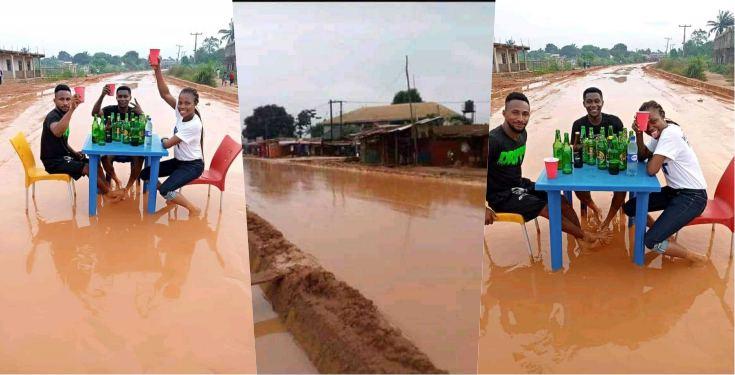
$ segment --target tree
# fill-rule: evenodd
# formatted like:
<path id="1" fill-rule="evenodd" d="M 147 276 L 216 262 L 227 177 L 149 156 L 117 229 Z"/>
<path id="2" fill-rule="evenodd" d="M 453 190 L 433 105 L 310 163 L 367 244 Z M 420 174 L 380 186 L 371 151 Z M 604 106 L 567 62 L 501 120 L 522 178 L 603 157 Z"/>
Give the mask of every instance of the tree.
<path id="1" fill-rule="evenodd" d="M 731 11 L 727 10 L 727 11 L 720 10 L 716 19 L 717 20 L 711 20 L 707 22 L 707 26 L 710 26 L 711 28 L 708 35 L 715 31 L 715 35 L 718 35 L 725 31 L 729 27 L 735 25 L 735 19 Z"/>
<path id="2" fill-rule="evenodd" d="M 393 99 L 392 104 L 396 104 L 409 103 L 409 101 L 413 103 L 418 103 L 423 102 L 419 92 L 414 88 L 409 90 L 411 91 L 402 90 L 396 93 Z"/>
<path id="3" fill-rule="evenodd" d="M 515 41 L 511 38 L 511 39 L 506 40 L 506 44 L 509 45 L 515 45 Z"/>
<path id="4" fill-rule="evenodd" d="M 309 128 L 308 132 L 312 138 L 318 138 L 323 136 L 324 128 L 324 124 L 320 123 Z"/>
<path id="5" fill-rule="evenodd" d="M 58 60 L 71 62 L 72 61 L 72 57 L 68 52 L 61 50 L 63 51 L 59 51 L 58 56 L 57 55 Z"/>
<path id="6" fill-rule="evenodd" d="M 234 27 L 232 19 L 229 23 L 229 28 L 225 29 L 221 29 L 217 32 L 220 34 L 223 34 L 220 38 L 221 41 L 227 43 L 225 44 L 229 44 L 235 40 L 234 29 Z"/>
<path id="7" fill-rule="evenodd" d="M 558 54 L 559 52 L 559 48 L 555 45 L 551 43 L 547 43 L 545 49 L 543 50 L 547 53 L 554 54 Z"/>
<path id="8" fill-rule="evenodd" d="M 205 38 L 203 42 L 202 47 L 204 51 L 205 52 L 210 55 L 215 53 L 215 51 L 219 48 L 221 41 L 215 37 L 207 37 L 209 38 Z"/>
<path id="9" fill-rule="evenodd" d="M 616 62 L 619 63 L 623 62 L 628 54 L 627 47 L 625 44 L 621 43 L 617 43 L 611 48 L 610 52 Z"/>
<path id="10" fill-rule="evenodd" d="M 295 129 L 293 116 L 287 113 L 285 109 L 286 108 L 273 104 L 258 107 L 253 110 L 253 114 L 244 119 L 245 128 L 243 132 L 244 137 L 248 139 L 253 139 L 258 137 L 262 137 L 268 139 L 279 137 L 293 137 Z"/>
<path id="11" fill-rule="evenodd" d="M 315 110 L 305 110 L 300 111 L 297 117 L 297 121 L 295 127 L 295 132 L 298 138 L 301 138 L 303 135 L 308 133 L 311 126 L 311 120 L 315 115 Z"/>
<path id="12" fill-rule="evenodd" d="M 89 54 L 85 51 L 85 52 L 75 54 L 72 59 L 72 62 L 79 65 L 87 65 L 91 62 L 91 58 Z"/>
<path id="13" fill-rule="evenodd" d="M 563 46 L 560 50 L 560 55 L 565 57 L 572 58 L 579 56 L 580 52 L 580 51 L 576 46 L 576 44 L 571 44 L 569 45 Z"/>

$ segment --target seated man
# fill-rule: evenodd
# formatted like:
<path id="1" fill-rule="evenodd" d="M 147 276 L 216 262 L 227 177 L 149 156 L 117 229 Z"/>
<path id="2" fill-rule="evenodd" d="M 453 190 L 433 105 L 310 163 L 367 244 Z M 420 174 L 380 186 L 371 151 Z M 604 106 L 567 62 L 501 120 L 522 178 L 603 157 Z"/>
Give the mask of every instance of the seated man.
<path id="1" fill-rule="evenodd" d="M 513 92 L 508 95 L 505 100 L 505 107 L 502 112 L 505 121 L 499 126 L 490 131 L 489 137 L 485 224 L 492 224 L 496 218 L 495 212 L 512 213 L 520 214 L 527 222 L 539 216 L 548 217 L 547 196 L 546 192 L 535 190 L 535 184 L 527 178 L 522 178 L 521 167 L 525 154 L 527 137 L 526 126 L 530 117 L 530 107 L 527 97 L 521 93 Z M 598 241 L 602 239 L 602 235 L 584 232 L 581 228 L 579 220 L 573 208 L 566 200 L 562 199 L 561 209 L 562 217 L 562 231 L 570 234 L 586 245 L 596 245 Z"/>
<path id="2" fill-rule="evenodd" d="M 607 130 L 611 125 L 615 133 L 625 130 L 622 121 L 616 116 L 608 114 L 602 113 L 603 103 L 604 105 L 603 96 L 601 90 L 595 87 L 589 87 L 583 91 L 583 105 L 587 112 L 586 115 L 573 122 L 571 134 L 574 135 L 579 131 L 581 135 L 581 127 L 584 126 L 588 134 L 599 135 L 604 128 L 608 137 Z M 600 225 L 601 230 L 607 229 L 612 220 L 625 201 L 626 192 L 614 192 L 609 210 L 607 215 Z M 599 208 L 592 199 L 590 191 L 575 191 L 575 194 L 582 203 L 590 207 L 593 211 L 598 223 L 601 221 L 601 213 Z M 582 147 L 580 140 L 572 140 L 576 147 Z"/>
<path id="3" fill-rule="evenodd" d="M 117 117 L 118 113 L 122 119 L 127 114 L 130 116 L 144 114 L 136 99 L 134 105 L 130 105 L 131 95 L 131 89 L 127 86 L 119 86 L 116 91 L 117 105 L 111 105 L 100 109 L 103 100 L 105 96 L 110 94 L 109 88 L 105 85 L 100 96 L 94 105 L 92 111 L 92 115 L 102 116 L 107 121 L 108 116 L 113 115 Z M 114 180 L 118 187 L 121 188 L 121 183 L 116 174 L 112 162 L 131 162 L 131 172 L 127 183 L 124 189 L 128 191 L 139 178 L 143 165 L 143 158 L 138 156 L 103 156 L 101 159 L 103 167 L 107 173 L 108 181 Z"/>
<path id="4" fill-rule="evenodd" d="M 70 88 L 66 85 L 60 84 L 54 89 L 54 100 L 55 108 L 47 114 L 42 126 L 41 145 L 41 160 L 48 173 L 59 173 L 68 174 L 77 181 L 82 175 L 89 175 L 89 161 L 83 154 L 72 149 L 63 133 L 68 129 L 73 113 L 80 102 L 77 95 L 72 96 Z M 98 172 L 97 184 L 100 192 L 114 200 L 119 200 L 122 196 L 122 191 L 113 191 L 106 181 L 102 168 L 97 164 Z"/>

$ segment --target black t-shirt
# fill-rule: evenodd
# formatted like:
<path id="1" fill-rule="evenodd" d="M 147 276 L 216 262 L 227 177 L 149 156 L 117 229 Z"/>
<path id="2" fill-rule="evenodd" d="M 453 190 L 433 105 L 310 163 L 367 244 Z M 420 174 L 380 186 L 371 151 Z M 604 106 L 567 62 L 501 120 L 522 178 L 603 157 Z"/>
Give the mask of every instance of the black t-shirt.
<path id="1" fill-rule="evenodd" d="M 525 155 L 527 135 L 525 130 L 520 134 L 517 141 L 508 136 L 503 130 L 501 125 L 490 131 L 489 136 L 487 185 L 486 200 L 491 201 L 490 197 L 494 194 L 507 191 L 514 187 L 522 186 L 522 171 L 521 166 Z"/>
<path id="2" fill-rule="evenodd" d="M 571 134 L 572 142 L 574 142 L 574 133 L 579 131 L 581 136 L 581 127 L 585 125 L 588 136 L 590 131 L 595 135 L 599 134 L 603 126 L 607 136 L 608 126 L 612 125 L 613 131 L 617 133 L 623 130 L 624 127 L 622 121 L 617 116 L 608 114 L 602 113 L 602 119 L 599 125 L 593 125 L 590 121 L 587 115 L 584 116 L 574 121 Z"/>
<path id="3" fill-rule="evenodd" d="M 68 145 L 68 141 L 63 135 L 59 137 L 55 136 L 51 130 L 50 125 L 61 120 L 65 113 L 56 108 L 49 112 L 43 122 L 41 140 L 41 153 L 40 157 L 45 166 L 47 160 L 48 161 L 62 158 L 65 156 L 73 156 Z"/>
<path id="4" fill-rule="evenodd" d="M 102 109 L 103 114 L 104 118 L 104 121 L 107 122 L 108 116 L 112 115 L 113 113 L 117 118 L 117 114 L 120 114 L 120 118 L 123 119 L 125 118 L 125 113 L 122 113 L 118 105 L 110 105 L 103 108 Z M 138 116 L 138 115 L 134 113 L 131 107 L 128 107 L 128 111 L 126 112 L 131 120 L 134 116 Z"/>

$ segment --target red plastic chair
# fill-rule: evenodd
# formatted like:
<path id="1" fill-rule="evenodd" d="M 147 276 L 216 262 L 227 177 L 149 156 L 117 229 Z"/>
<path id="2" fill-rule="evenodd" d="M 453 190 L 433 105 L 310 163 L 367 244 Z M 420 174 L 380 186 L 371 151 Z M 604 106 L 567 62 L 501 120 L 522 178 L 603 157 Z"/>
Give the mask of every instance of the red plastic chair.
<path id="1" fill-rule="evenodd" d="M 242 144 L 236 141 L 228 135 L 224 136 L 211 161 L 209 169 L 204 170 L 200 177 L 188 183 L 187 185 L 204 184 L 209 185 L 208 196 L 210 195 L 212 185 L 217 187 L 221 191 L 220 200 L 220 211 L 222 208 L 222 198 L 225 187 L 225 180 L 227 172 L 235 159 L 241 154 L 242 148 Z"/>
<path id="2" fill-rule="evenodd" d="M 735 157 L 730 162 L 718 183 L 715 192 L 714 199 L 708 200 L 707 205 L 702 214 L 691 221 L 686 226 L 705 224 L 712 224 L 712 235 L 714 234 L 715 224 L 720 224 L 726 226 L 731 232 L 731 251 L 730 256 L 733 257 L 733 241 L 734 223 L 735 221 L 733 212 L 735 203 L 734 180 L 735 174 L 734 167 Z"/>

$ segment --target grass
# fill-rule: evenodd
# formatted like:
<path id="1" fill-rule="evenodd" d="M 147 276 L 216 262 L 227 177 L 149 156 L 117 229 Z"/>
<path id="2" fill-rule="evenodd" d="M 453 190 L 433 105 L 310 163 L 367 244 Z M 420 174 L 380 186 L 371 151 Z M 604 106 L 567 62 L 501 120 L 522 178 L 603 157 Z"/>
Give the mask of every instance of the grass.
<path id="1" fill-rule="evenodd" d="M 196 83 L 208 85 L 212 87 L 217 87 L 216 76 L 216 68 L 214 64 L 200 64 L 196 65 L 175 65 L 169 69 L 169 74 L 182 79 Z"/>

